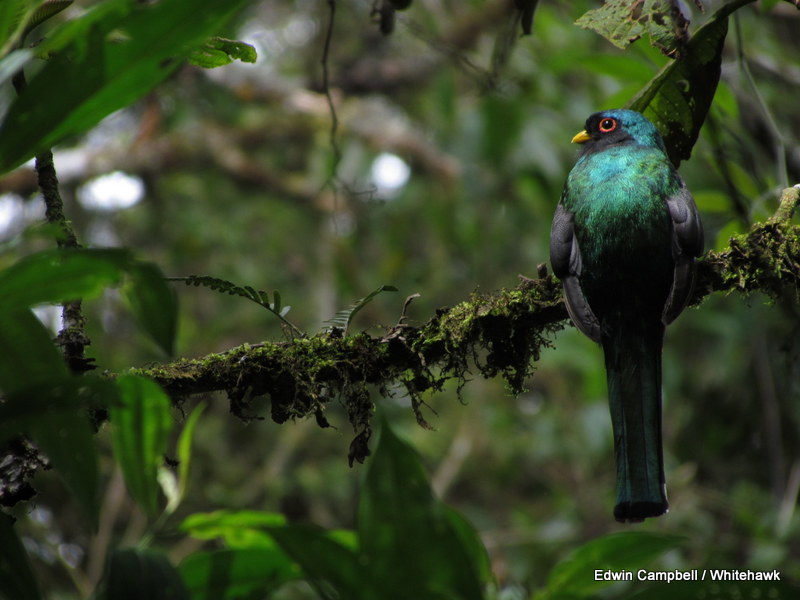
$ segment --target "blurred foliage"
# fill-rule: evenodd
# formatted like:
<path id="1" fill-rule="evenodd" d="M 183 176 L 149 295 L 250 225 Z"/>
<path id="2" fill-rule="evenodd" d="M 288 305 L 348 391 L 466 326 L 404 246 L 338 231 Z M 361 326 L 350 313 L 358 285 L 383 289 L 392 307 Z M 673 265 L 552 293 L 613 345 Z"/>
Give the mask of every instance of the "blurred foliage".
<path id="1" fill-rule="evenodd" d="M 282 336 L 281 323 L 263 305 L 292 305 L 292 324 L 314 333 L 352 301 L 385 284 L 401 294 L 379 294 L 347 316 L 350 330 L 386 331 L 403 314 L 418 323 L 473 291 L 511 287 L 546 261 L 550 219 L 575 153 L 568 141 L 593 111 L 627 104 L 654 79 L 680 65 L 640 40 L 623 51 L 574 23 L 597 3 L 516 3 L 532 30 L 528 37 L 509 1 L 417 1 L 394 15 L 392 35 L 385 35 L 369 1 L 338 2 L 326 60 L 336 127 L 324 92 L 321 61 L 326 45 L 330 2 L 268 0 L 225 3 L 77 1 L 33 30 L 18 50 L 24 17 L 44 3 L 29 0 L 0 3 L 0 31 L 7 54 L 0 65 L 0 163 L 7 169 L 53 143 L 65 210 L 81 242 L 90 247 L 121 246 L 135 251 L 86 250 L 53 261 L 51 233 L 26 229 L 43 216 L 34 176 L 25 168 L 0 177 L 3 280 L 0 323 L 3 440 L 23 430 L 49 454 L 55 470 L 37 475 L 35 504 L 13 508 L 16 525 L 0 515 L 4 562 L 0 562 L 0 592 L 15 598 L 42 597 L 31 581 L 51 598 L 87 597 L 101 579 L 109 587 L 149 572 L 174 585 L 175 564 L 191 598 L 230 588 L 202 579 L 220 563 L 246 578 L 267 576 L 261 565 L 274 565 L 275 599 L 317 598 L 310 585 L 297 581 L 299 557 L 288 560 L 265 533 L 269 527 L 296 528 L 339 553 L 353 551 L 355 540 L 338 530 L 360 530 L 355 505 L 359 480 L 377 461 L 399 459 L 420 483 L 423 470 L 398 447 L 350 471 L 345 464 L 350 433 L 344 412 L 329 402 L 327 430 L 310 423 L 235 422 L 220 396 L 211 395 L 206 412 L 187 421 L 188 434 L 163 431 L 163 405 L 125 421 L 125 435 L 104 426 L 92 441 L 86 409 L 124 410 L 127 385 L 156 407 L 158 392 L 142 386 L 69 375 L 30 306 L 83 297 L 90 352 L 100 369 L 115 371 L 163 359 L 165 351 L 189 357 Z M 613 453 L 601 352 L 571 327 L 560 333 L 538 363 L 527 393 L 511 398 L 500 381 L 475 379 L 462 388 L 460 404 L 453 386 L 427 399 L 432 432 L 417 426 L 406 396 L 376 397 L 388 421 L 419 451 L 434 494 L 469 519 L 447 522 L 462 536 L 474 527 L 488 552 L 497 598 L 562 597 L 690 597 L 699 590 L 722 597 L 770 591 L 756 583 L 712 587 L 585 582 L 564 575 L 593 573 L 609 557 L 610 569 L 687 570 L 698 568 L 780 570 L 783 579 L 800 581 L 800 519 L 796 510 L 800 476 L 800 340 L 796 289 L 768 306 L 760 296 L 713 296 L 670 326 L 664 357 L 664 440 L 671 513 L 631 529 L 612 521 Z M 729 236 L 774 212 L 777 190 L 800 179 L 796 90 L 800 83 L 799 12 L 788 2 L 757 2 L 733 13 L 721 57 L 721 78 L 699 137 L 681 170 L 702 211 L 709 248 L 725 247 Z M 255 303 L 202 288 L 175 287 L 182 306 L 176 316 L 159 272 L 178 278 L 199 275 L 282 292 Z M 112 170 L 138 178 L 145 188 L 142 202 L 118 210 L 89 202 L 91 186 Z M 251 45 L 259 59 L 205 71 L 183 62 L 214 36 Z M 184 536 L 179 524 L 219 509 L 239 517 L 281 513 L 286 521 L 228 522 L 226 534 Z M 92 86 L 70 86 L 58 68 L 66 62 L 93 75 Z M 723 3 L 710 2 L 704 14 L 690 6 L 690 41 Z M 17 101 L 10 81 L 23 65 L 31 84 Z M 411 523 L 452 513 L 437 499 Z M 121 443 L 149 432 L 156 437 L 140 448 Z M 161 10 L 158 28 L 134 10 Z M 96 69 L 98 43 L 105 38 L 108 62 Z M 46 97 L 48 109 L 27 118 L 31 103 Z M 225 46 L 226 57 L 248 56 L 245 46 Z M 125 550 L 143 542 L 164 550 Z M 20 537 L 33 565 L 17 552 Z M 402 160 L 387 172 L 387 154 Z M 421 295 L 405 308 L 403 297 Z M 149 477 L 135 484 L 131 472 Z"/>

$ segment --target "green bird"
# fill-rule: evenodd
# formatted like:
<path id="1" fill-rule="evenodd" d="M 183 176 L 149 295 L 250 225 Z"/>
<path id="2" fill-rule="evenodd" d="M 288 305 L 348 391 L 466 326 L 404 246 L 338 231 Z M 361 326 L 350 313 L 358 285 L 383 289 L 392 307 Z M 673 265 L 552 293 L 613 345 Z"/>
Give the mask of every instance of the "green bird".
<path id="1" fill-rule="evenodd" d="M 703 250 L 703 228 L 692 196 L 667 155 L 664 143 L 656 127 L 640 113 L 617 108 L 593 114 L 587 120 L 584 129 L 571 140 L 583 145 L 579 158 L 569 174 L 552 222 L 550 251 L 553 272 L 562 282 L 567 309 L 576 328 L 603 346 L 616 459 L 616 503 L 613 516 L 620 522 L 639 522 L 668 512 L 663 461 L 661 425 L 661 357 L 665 327 L 685 308 L 694 283 L 694 260 Z"/>

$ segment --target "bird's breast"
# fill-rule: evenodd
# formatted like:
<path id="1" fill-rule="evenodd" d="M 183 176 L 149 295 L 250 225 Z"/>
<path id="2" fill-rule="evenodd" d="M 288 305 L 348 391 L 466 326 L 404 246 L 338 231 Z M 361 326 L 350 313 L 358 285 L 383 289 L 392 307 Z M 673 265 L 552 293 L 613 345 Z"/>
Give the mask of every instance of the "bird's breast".
<path id="1" fill-rule="evenodd" d="M 671 192 L 670 168 L 661 157 L 628 151 L 615 153 L 610 149 L 578 162 L 568 181 L 569 194 L 574 216 L 574 228 L 582 258 L 581 284 L 590 303 L 597 312 L 605 312 L 601 305 L 610 301 L 615 305 L 626 298 L 638 306 L 646 305 L 656 312 L 662 309 L 670 288 L 674 270 L 671 221 L 665 199 Z"/>

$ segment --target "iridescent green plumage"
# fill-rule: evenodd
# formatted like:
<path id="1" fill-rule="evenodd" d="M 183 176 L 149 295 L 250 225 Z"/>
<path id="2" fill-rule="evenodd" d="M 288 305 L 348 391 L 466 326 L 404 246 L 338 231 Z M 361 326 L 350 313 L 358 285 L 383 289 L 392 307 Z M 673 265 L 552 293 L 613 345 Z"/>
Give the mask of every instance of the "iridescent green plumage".
<path id="1" fill-rule="evenodd" d="M 585 129 L 572 140 L 584 144 L 583 151 L 568 177 L 554 218 L 551 235 L 551 260 L 554 272 L 563 282 L 566 302 L 572 320 L 583 333 L 601 344 L 604 351 L 617 464 L 617 497 L 614 515 L 619 521 L 638 521 L 667 512 L 661 440 L 661 353 L 664 329 L 685 307 L 693 283 L 693 259 L 701 253 L 703 232 L 693 199 L 668 158 L 659 131 L 641 114 L 626 110 L 610 110 L 590 116 Z"/>

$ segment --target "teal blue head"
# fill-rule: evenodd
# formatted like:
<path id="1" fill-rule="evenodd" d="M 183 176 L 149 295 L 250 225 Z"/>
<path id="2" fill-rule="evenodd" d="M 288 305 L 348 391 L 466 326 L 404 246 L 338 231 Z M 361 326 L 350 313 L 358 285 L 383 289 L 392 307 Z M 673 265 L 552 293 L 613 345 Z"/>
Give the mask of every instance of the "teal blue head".
<path id="1" fill-rule="evenodd" d="M 573 137 L 572 142 L 585 145 L 581 155 L 597 152 L 612 145 L 637 145 L 658 148 L 665 152 L 665 147 L 661 136 L 655 125 L 639 112 L 623 109 L 612 109 L 593 114 L 586 120 L 585 129 Z"/>

